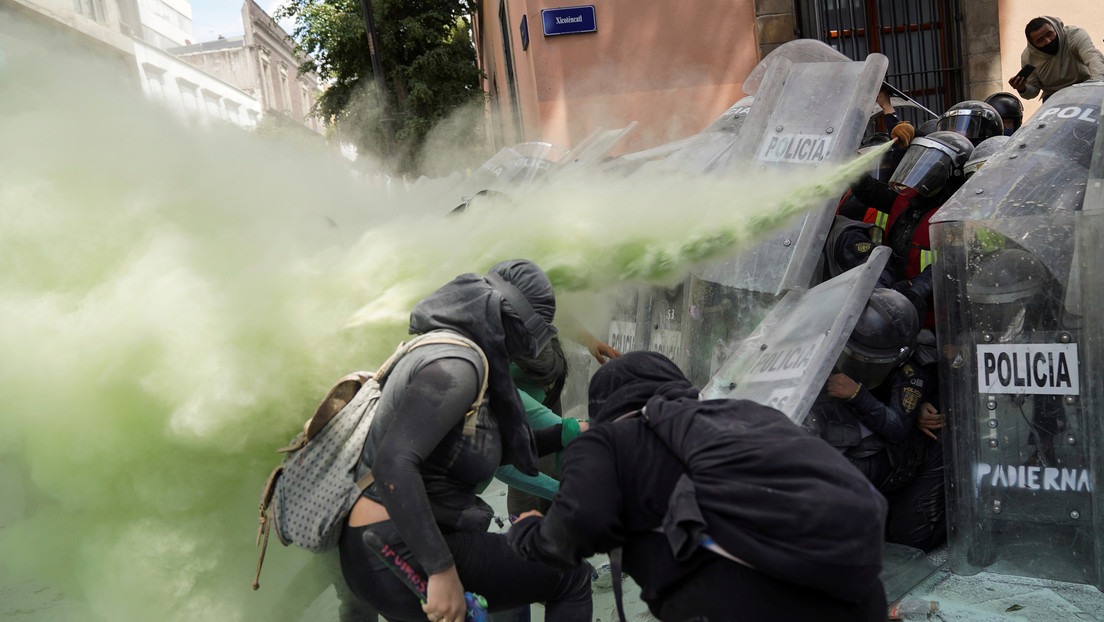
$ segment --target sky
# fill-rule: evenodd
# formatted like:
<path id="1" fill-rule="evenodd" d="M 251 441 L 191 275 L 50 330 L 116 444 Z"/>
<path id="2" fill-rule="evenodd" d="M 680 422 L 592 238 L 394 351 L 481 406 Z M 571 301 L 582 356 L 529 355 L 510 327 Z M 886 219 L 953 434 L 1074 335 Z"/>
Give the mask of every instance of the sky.
<path id="1" fill-rule="evenodd" d="M 243 4 L 243 0 L 191 0 L 193 31 L 198 43 L 217 39 L 219 35 L 229 38 L 242 35 L 244 31 L 242 24 L 241 11 Z M 282 0 L 255 0 L 259 6 L 271 15 L 282 3 Z M 293 24 L 285 21 L 280 24 L 290 35 Z"/>

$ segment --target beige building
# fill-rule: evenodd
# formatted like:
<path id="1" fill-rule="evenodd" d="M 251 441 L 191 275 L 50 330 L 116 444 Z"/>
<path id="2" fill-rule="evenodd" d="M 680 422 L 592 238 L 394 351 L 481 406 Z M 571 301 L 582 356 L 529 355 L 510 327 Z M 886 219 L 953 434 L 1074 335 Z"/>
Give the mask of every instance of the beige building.
<path id="1" fill-rule="evenodd" d="M 298 68 L 300 61 L 294 50 L 294 42 L 254 0 L 245 0 L 242 9 L 244 35 L 184 47 L 172 48 L 169 52 L 251 95 L 260 102 L 265 115 L 277 114 L 300 123 L 317 132 L 322 132 L 323 126 L 320 120 L 310 115 L 314 103 L 321 92 L 319 77 L 312 73 L 300 75 Z"/>
<path id="2" fill-rule="evenodd" d="M 475 41 L 489 99 L 489 137 L 495 148 L 527 141 L 545 141 L 570 149 L 594 130 L 618 128 L 637 120 L 641 125 L 621 147 L 622 152 L 643 148 L 698 132 L 743 96 L 740 84 L 761 58 L 779 45 L 796 38 L 820 39 L 855 60 L 877 51 L 890 59 L 887 80 L 938 114 L 957 101 L 1009 90 L 1006 80 L 1019 70 L 1019 56 L 1025 45 L 1024 25 L 1040 11 L 1086 29 L 1100 48 L 1104 49 L 1104 15 L 1097 2 L 1088 0 L 1055 0 L 1044 5 L 1026 0 L 689 0 L 676 3 L 640 2 L 636 0 L 482 0 L 475 21 Z M 1025 103 L 1028 114 L 1038 108 L 1037 100 Z"/>

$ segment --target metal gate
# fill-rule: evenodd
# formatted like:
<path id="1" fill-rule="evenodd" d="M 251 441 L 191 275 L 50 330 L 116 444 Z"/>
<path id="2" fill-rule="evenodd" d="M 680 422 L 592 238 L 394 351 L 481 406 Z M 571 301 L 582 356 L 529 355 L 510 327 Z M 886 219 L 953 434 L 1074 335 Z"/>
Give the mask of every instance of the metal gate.
<path id="1" fill-rule="evenodd" d="M 962 55 L 959 40 L 957 0 L 801 0 L 797 4 L 805 37 L 820 39 L 853 60 L 864 60 L 869 53 L 882 53 L 890 59 L 886 81 L 938 115 L 962 98 L 964 90 L 962 79 Z M 900 117 L 916 125 L 931 117 L 915 108 L 903 107 L 899 109 Z"/>

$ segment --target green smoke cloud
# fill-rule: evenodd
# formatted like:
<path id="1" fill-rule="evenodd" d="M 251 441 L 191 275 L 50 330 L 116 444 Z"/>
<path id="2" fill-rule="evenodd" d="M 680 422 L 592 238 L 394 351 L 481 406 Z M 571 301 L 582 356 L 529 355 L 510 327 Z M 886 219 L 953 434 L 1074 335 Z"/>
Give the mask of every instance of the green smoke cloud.
<path id="1" fill-rule="evenodd" d="M 840 190 L 840 184 L 867 164 L 827 171 L 795 188 L 793 180 L 654 178 L 626 182 L 582 177 L 518 189 L 509 208 L 486 207 L 451 218 L 416 192 L 390 190 L 375 178 L 355 175 L 328 150 L 258 138 L 229 127 L 201 127 L 141 101 L 120 66 L 89 60 L 87 52 L 28 30 L 0 32 L 6 59 L 0 72 L 0 271 L 0 468 L 10 494 L 0 527 L 0 583 L 18 587 L 4 593 L 0 614 L 38 610 L 35 618 L 135 621 L 295 619 L 317 594 L 292 580 L 310 555 L 271 546 L 260 593 L 251 592 L 257 495 L 279 447 L 291 437 L 332 381 L 350 369 L 372 369 L 404 335 L 411 304 L 461 272 L 482 271 L 501 259 L 526 256 L 546 268 L 560 290 L 598 291 L 619 281 L 670 281 L 695 262 L 732 253 Z M 37 603 L 31 593 L 43 584 L 57 590 L 66 605 Z"/>

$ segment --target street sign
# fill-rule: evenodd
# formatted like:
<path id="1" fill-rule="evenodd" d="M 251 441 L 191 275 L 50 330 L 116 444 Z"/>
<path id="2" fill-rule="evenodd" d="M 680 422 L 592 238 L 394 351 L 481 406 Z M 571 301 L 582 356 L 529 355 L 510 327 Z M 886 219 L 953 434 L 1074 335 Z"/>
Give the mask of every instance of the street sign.
<path id="1" fill-rule="evenodd" d="M 596 32 L 597 28 L 595 8 L 592 4 L 583 6 L 555 8 L 542 10 L 543 34 L 547 36 Z"/>

